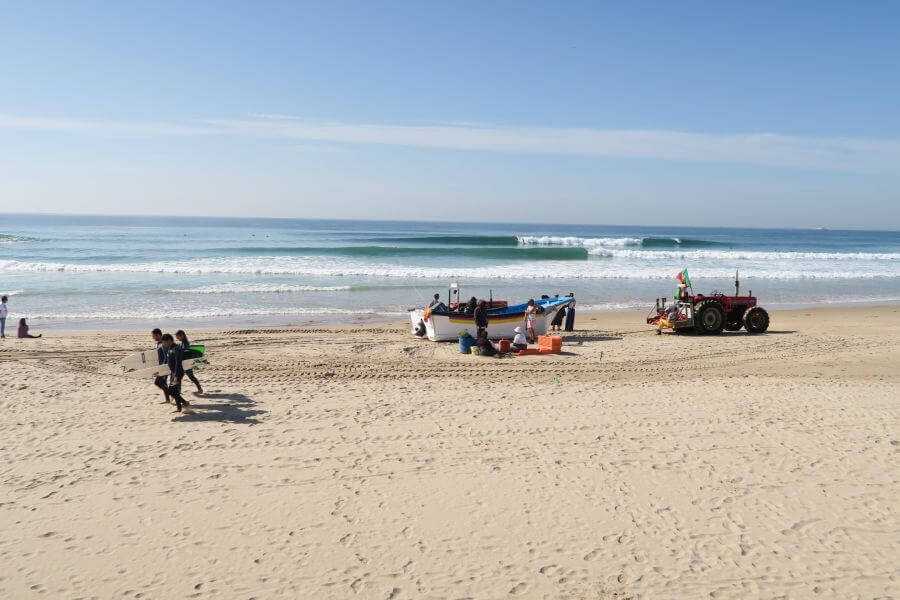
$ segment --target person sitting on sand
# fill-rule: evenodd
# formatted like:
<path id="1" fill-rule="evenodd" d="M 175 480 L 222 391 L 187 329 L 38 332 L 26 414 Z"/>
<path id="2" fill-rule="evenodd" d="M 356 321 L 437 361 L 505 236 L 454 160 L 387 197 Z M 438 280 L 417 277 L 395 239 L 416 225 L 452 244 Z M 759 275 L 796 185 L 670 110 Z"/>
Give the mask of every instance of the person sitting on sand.
<path id="1" fill-rule="evenodd" d="M 178 341 L 183 351 L 189 350 L 190 344 L 185 332 L 182 330 L 178 330 L 175 335 L 176 340 Z M 185 375 L 196 385 L 198 395 L 203 393 L 202 387 L 200 383 L 193 372 L 193 369 L 189 369 L 185 371 Z"/>
<path id="2" fill-rule="evenodd" d="M 21 338 L 35 339 L 40 338 L 42 334 L 35 335 L 29 334 L 29 327 L 26 322 L 26 318 L 21 318 L 19 322 L 18 329 L 18 338 L 23 339 Z"/>
<path id="3" fill-rule="evenodd" d="M 182 406 L 189 408 L 190 403 L 181 396 L 181 384 L 184 374 L 184 370 L 182 365 L 183 355 L 183 351 L 180 345 L 175 344 L 174 337 L 170 334 L 166 333 L 161 336 L 161 340 L 163 347 L 167 353 L 167 364 L 170 370 L 168 390 L 168 395 L 174 398 L 176 403 L 176 412 L 182 412 Z"/>
<path id="4" fill-rule="evenodd" d="M 478 354 L 482 356 L 495 356 L 498 352 L 488 338 L 487 330 L 485 329 L 479 331 L 478 337 L 476 343 Z"/>
<path id="5" fill-rule="evenodd" d="M 527 349 L 528 344 L 525 336 L 522 331 L 521 327 L 518 326 L 514 328 L 515 335 L 512 342 L 512 346 L 518 350 L 522 350 Z"/>

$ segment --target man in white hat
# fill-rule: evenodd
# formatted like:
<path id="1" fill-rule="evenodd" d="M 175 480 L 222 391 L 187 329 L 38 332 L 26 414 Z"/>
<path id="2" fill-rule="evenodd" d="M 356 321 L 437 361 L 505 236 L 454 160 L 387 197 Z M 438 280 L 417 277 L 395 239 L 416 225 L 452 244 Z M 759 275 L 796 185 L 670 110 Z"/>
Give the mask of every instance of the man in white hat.
<path id="1" fill-rule="evenodd" d="M 527 349 L 527 340 L 523 332 L 521 327 L 518 326 L 514 328 L 515 335 L 511 345 L 518 350 Z"/>

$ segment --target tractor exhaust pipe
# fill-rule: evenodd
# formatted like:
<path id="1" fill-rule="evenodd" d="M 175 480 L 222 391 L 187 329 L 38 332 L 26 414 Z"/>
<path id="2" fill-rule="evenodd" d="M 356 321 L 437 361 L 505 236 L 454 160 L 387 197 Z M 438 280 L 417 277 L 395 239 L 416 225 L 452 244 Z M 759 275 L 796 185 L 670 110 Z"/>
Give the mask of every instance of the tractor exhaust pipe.
<path id="1" fill-rule="evenodd" d="M 736 269 L 735 276 L 735 296 L 739 296 L 740 283 L 739 280 L 738 272 Z"/>

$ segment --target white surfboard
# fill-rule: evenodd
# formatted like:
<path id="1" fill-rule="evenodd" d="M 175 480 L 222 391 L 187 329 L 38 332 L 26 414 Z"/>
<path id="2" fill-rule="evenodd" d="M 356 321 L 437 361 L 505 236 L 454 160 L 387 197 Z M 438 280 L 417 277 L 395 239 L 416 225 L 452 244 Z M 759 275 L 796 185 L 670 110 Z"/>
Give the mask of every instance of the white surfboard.
<path id="1" fill-rule="evenodd" d="M 125 376 L 131 378 L 154 378 L 160 376 L 167 375 L 171 372 L 168 365 L 164 364 L 162 365 L 152 365 L 142 368 L 123 371 Z M 190 369 L 199 361 L 205 362 L 204 359 L 189 359 L 182 361 L 182 366 L 184 370 Z M 155 358 L 155 350 L 154 355 Z"/>
<path id="2" fill-rule="evenodd" d="M 158 365 L 158 354 L 155 348 L 153 350 L 143 351 L 127 356 L 119 361 L 118 365 L 125 371 L 130 371 L 140 369 L 144 369 L 149 367 Z"/>

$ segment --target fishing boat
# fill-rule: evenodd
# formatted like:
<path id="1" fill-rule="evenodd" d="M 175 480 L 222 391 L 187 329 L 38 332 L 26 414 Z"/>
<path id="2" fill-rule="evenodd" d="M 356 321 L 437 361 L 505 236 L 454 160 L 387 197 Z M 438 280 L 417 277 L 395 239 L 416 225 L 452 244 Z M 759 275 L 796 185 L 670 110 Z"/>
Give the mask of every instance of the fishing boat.
<path id="1" fill-rule="evenodd" d="M 464 311 L 464 303 L 450 301 L 449 306 L 442 303 L 432 308 L 416 309 L 409 309 L 413 335 L 427 338 L 432 341 L 444 341 L 457 340 L 462 332 L 467 330 L 473 337 L 477 331 L 473 314 Z M 498 307 L 491 307 L 487 310 L 488 334 L 491 339 L 510 338 L 515 336 L 514 328 L 520 326 L 524 328 L 527 303 L 508 305 L 504 302 L 492 300 L 492 305 L 503 304 Z M 557 297 L 534 301 L 540 312 L 536 315 L 534 328 L 537 335 L 542 335 L 547 332 L 550 323 L 558 311 L 573 303 L 574 299 L 570 297 Z M 458 298 L 458 284 L 454 284 L 456 292 Z"/>

